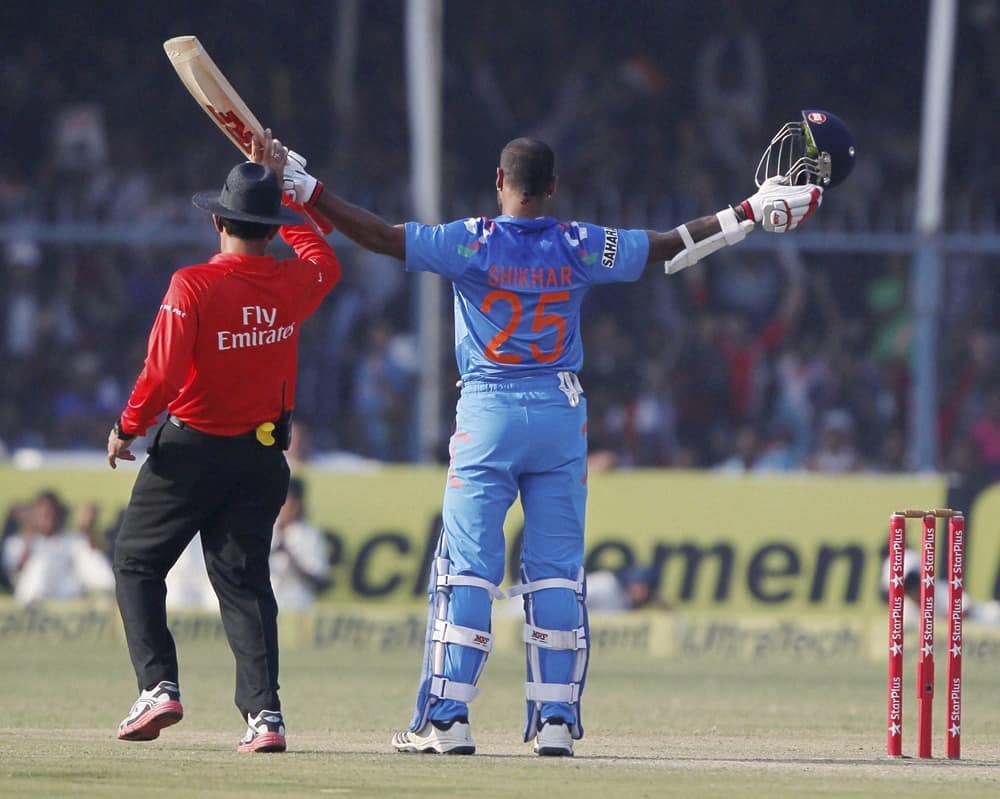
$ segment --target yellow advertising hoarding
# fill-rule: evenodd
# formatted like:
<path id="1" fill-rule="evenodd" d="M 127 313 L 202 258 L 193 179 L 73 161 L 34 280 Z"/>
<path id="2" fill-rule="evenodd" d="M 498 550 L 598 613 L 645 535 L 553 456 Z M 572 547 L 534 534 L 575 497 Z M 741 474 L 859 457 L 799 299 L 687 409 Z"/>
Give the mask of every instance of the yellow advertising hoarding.
<path id="1" fill-rule="evenodd" d="M 847 612 L 872 616 L 884 612 L 877 592 L 890 512 L 904 507 L 942 507 L 946 498 L 946 484 L 940 477 L 867 475 L 843 477 L 805 475 L 725 476 L 702 472 L 625 470 L 591 473 L 587 526 L 587 570 L 614 569 L 633 563 L 651 566 L 660 573 L 662 594 L 673 607 L 691 613 L 719 611 L 743 616 L 754 613 L 789 614 Z M 410 602 L 423 596 L 429 558 L 438 534 L 445 473 L 441 467 L 385 467 L 355 472 L 303 470 L 309 518 L 330 533 L 332 587 L 324 599 L 331 602 L 363 599 L 380 603 Z M 75 508 L 87 500 L 101 505 L 101 525 L 109 525 L 127 501 L 136 469 L 0 469 L 0 500 L 5 508 L 45 488 L 54 488 Z M 967 589 L 972 597 L 992 597 L 997 583 L 1000 548 L 1000 484 L 981 494 L 970 513 Z M 523 517 L 516 504 L 505 525 L 512 554 L 518 550 Z M 917 522 L 910 530 L 910 546 L 919 546 Z M 508 583 L 516 572 L 516 556 L 508 558 Z"/>

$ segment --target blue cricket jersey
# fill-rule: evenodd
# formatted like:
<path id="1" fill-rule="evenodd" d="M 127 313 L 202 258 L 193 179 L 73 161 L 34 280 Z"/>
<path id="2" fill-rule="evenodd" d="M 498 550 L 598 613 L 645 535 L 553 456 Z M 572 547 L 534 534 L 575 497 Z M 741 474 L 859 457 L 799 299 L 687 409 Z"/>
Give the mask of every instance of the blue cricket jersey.
<path id="1" fill-rule="evenodd" d="M 453 282 L 455 309 L 455 341 L 457 365 L 463 380 L 508 380 L 563 371 L 579 371 L 584 361 L 580 330 L 580 308 L 587 291 L 595 284 L 636 281 L 641 275 L 648 259 L 648 236 L 645 231 L 608 228 L 580 222 L 563 222 L 551 217 L 524 219 L 503 215 L 496 218 L 471 218 L 433 227 L 410 221 L 406 226 L 406 270 L 438 273 Z"/>

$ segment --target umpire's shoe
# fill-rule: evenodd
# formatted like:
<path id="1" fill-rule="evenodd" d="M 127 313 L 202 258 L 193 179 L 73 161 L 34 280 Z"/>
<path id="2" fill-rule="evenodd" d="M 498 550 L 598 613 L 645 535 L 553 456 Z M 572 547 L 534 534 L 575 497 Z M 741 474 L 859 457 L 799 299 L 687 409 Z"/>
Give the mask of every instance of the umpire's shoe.
<path id="1" fill-rule="evenodd" d="M 573 756 L 573 739 L 568 726 L 564 720 L 559 718 L 553 718 L 542 721 L 535 740 L 534 749 L 535 753 L 541 756 Z"/>
<path id="2" fill-rule="evenodd" d="M 471 730 L 467 718 L 459 718 L 448 721 L 429 720 L 418 732 L 406 731 L 398 732 L 393 735 L 392 744 L 398 752 L 415 753 L 432 753 L 458 755 L 475 754 L 475 745 L 471 736 Z"/>
<path id="3" fill-rule="evenodd" d="M 163 728 L 178 723 L 183 717 L 183 712 L 178 685 L 171 681 L 161 681 L 154 687 L 142 691 L 124 720 L 120 723 L 117 736 L 119 740 L 144 741 L 156 739 Z"/>
<path id="4" fill-rule="evenodd" d="M 248 715 L 247 721 L 248 727 L 246 734 L 238 743 L 238 752 L 282 752 L 286 751 L 285 727 L 281 711 L 262 710 L 255 716 Z"/>

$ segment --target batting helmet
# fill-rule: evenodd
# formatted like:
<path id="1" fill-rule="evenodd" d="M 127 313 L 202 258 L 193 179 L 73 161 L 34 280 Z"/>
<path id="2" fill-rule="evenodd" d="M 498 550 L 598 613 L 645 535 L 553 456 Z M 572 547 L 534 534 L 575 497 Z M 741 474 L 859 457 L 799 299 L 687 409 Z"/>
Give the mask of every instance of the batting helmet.
<path id="1" fill-rule="evenodd" d="M 778 132 L 765 150 L 758 165 L 755 180 L 759 187 L 768 178 L 782 176 L 792 185 L 812 183 L 828 188 L 835 186 L 844 180 L 853 168 L 855 157 L 854 139 L 849 129 L 841 119 L 827 111 L 816 109 L 802 110 L 802 122 L 787 122 Z"/>

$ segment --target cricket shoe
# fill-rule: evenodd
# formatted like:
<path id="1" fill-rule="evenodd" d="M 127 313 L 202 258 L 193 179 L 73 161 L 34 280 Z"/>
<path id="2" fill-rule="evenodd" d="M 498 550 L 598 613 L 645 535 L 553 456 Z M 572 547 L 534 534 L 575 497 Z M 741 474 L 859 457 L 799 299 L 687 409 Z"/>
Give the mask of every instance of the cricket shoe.
<path id="1" fill-rule="evenodd" d="M 178 685 L 171 681 L 162 681 L 152 688 L 142 691 L 124 720 L 120 723 L 117 736 L 118 740 L 145 741 L 156 739 L 163 728 L 178 723 L 183 717 L 183 712 Z"/>
<path id="2" fill-rule="evenodd" d="M 563 719 L 557 718 L 542 720 L 535 740 L 534 752 L 541 756 L 574 756 L 573 739 L 569 727 Z"/>
<path id="3" fill-rule="evenodd" d="M 255 716 L 247 715 L 248 728 L 243 738 L 238 742 L 238 752 L 282 752 L 286 751 L 285 727 L 281 711 L 262 710 Z"/>
<path id="4" fill-rule="evenodd" d="M 432 753 L 458 755 L 475 754 L 475 745 L 471 736 L 470 726 L 466 717 L 448 721 L 429 720 L 418 732 L 408 731 L 397 732 L 393 735 L 392 744 L 398 752 L 417 753 Z"/>

